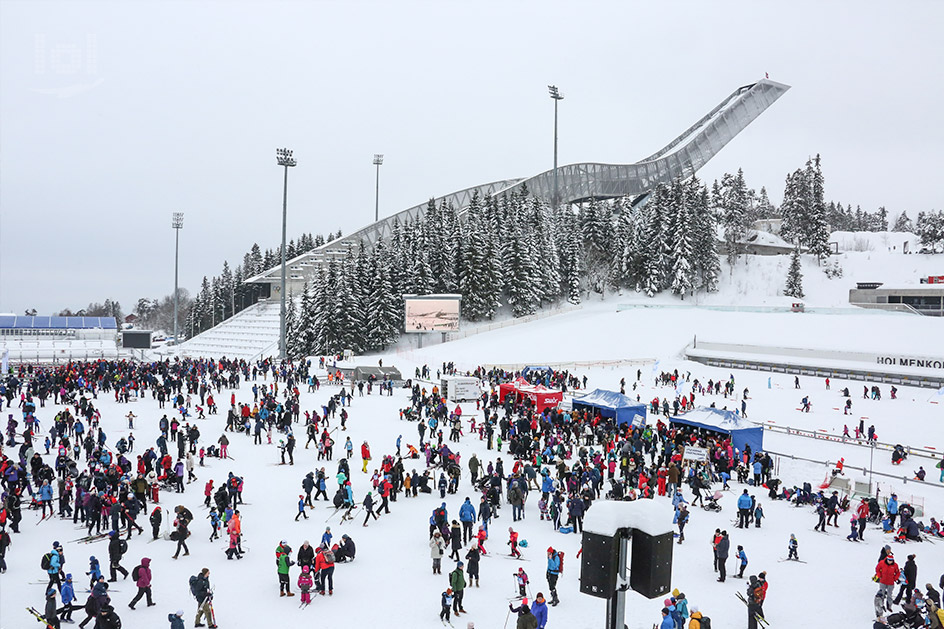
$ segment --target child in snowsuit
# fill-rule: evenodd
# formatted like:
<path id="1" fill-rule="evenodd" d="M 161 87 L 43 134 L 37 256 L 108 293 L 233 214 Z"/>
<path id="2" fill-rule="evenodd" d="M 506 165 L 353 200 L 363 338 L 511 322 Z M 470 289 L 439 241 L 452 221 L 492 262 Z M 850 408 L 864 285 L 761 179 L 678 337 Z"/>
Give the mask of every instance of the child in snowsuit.
<path id="1" fill-rule="evenodd" d="M 302 604 L 307 605 L 311 603 L 311 596 L 310 591 L 313 585 L 313 579 L 310 572 L 310 566 L 304 565 L 302 568 L 302 572 L 298 578 L 297 585 L 301 592 L 301 599 Z"/>
<path id="2" fill-rule="evenodd" d="M 450 611 L 453 599 L 453 593 L 451 588 L 447 588 L 447 590 L 441 594 L 441 604 L 442 608 L 439 617 L 446 622 L 450 622 Z"/>
<path id="3" fill-rule="evenodd" d="M 486 555 L 487 553 L 484 547 L 484 543 L 488 536 L 484 526 L 480 526 L 476 537 L 477 539 L 477 549 L 481 555 Z"/>
<path id="4" fill-rule="evenodd" d="M 763 510 L 760 503 L 757 503 L 754 511 L 754 515 L 756 528 L 761 528 L 761 521 L 764 516 Z"/>
<path id="5" fill-rule="evenodd" d="M 521 553 L 517 550 L 518 542 L 518 533 L 514 531 L 512 527 L 509 527 L 509 532 L 510 538 L 508 543 L 511 547 L 511 552 L 510 554 L 512 557 L 521 558 Z"/>
<path id="6" fill-rule="evenodd" d="M 798 543 L 796 539 L 794 534 L 790 534 L 790 539 L 788 545 L 788 555 L 787 559 L 799 560 L 797 551 Z"/>
<path id="7" fill-rule="evenodd" d="M 738 551 L 736 556 L 740 561 L 740 568 L 736 578 L 742 578 L 747 565 L 748 565 L 748 559 L 742 545 L 738 545 L 737 548 Z"/>
<path id="8" fill-rule="evenodd" d="M 94 556 L 90 556 L 89 561 L 90 571 L 85 574 L 90 575 L 90 583 L 89 588 L 91 589 L 98 581 L 102 575 L 99 561 Z"/>
<path id="9" fill-rule="evenodd" d="M 211 522 L 212 531 L 210 536 L 209 541 L 213 541 L 219 538 L 220 519 L 217 511 L 215 507 L 212 507 L 208 516 Z"/>
<path id="10" fill-rule="evenodd" d="M 519 596 L 523 598 L 527 596 L 527 586 L 529 582 L 528 576 L 523 569 L 524 568 L 519 568 L 516 574 L 514 574 L 518 587 L 519 592 Z"/>

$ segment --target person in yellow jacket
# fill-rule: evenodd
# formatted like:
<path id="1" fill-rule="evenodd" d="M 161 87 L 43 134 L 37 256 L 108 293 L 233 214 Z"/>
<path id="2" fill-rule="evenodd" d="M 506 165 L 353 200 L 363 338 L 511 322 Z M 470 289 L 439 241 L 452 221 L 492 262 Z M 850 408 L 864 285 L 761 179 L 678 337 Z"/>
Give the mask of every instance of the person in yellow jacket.
<path id="1" fill-rule="evenodd" d="M 701 619 L 703 616 L 696 604 L 691 607 L 691 612 L 689 624 L 687 629 L 701 629 Z"/>

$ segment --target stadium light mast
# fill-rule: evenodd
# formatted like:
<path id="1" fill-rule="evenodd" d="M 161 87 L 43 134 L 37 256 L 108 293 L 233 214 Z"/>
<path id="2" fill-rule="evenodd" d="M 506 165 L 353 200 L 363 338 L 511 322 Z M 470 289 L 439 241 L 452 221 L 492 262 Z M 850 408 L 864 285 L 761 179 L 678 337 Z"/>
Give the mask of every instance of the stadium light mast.
<path id="1" fill-rule="evenodd" d="M 175 275 L 174 298 L 174 344 L 179 345 L 178 326 L 178 315 L 179 311 L 178 302 L 179 297 L 178 282 L 179 258 L 179 232 L 183 226 L 184 213 L 180 212 L 172 212 L 172 227 L 175 231 Z"/>
<path id="2" fill-rule="evenodd" d="M 560 93 L 558 87 L 554 85 L 548 85 L 549 96 L 554 100 L 554 165 L 553 163 L 554 170 L 552 208 L 556 210 L 559 202 L 558 177 L 558 102 L 565 97 Z"/>
<path id="3" fill-rule="evenodd" d="M 373 159 L 373 163 L 376 167 L 375 205 L 375 224 L 379 219 L 379 178 L 380 166 L 383 162 L 383 154 L 374 154 Z"/>
<path id="4" fill-rule="evenodd" d="M 280 328 L 279 355 L 280 359 L 285 359 L 287 355 L 286 332 L 286 235 L 287 213 L 287 186 L 288 168 L 296 166 L 297 162 L 292 156 L 293 151 L 286 148 L 276 149 L 278 165 L 284 167 L 283 195 L 282 230 L 281 259 L 280 317 Z"/>

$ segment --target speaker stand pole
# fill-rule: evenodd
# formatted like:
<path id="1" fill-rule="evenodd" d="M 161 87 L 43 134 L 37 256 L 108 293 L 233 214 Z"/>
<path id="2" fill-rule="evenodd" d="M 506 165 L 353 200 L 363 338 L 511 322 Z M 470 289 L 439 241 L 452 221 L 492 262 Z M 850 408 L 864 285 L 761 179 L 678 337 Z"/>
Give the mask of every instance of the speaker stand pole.
<path id="1" fill-rule="evenodd" d="M 626 629 L 625 623 L 626 591 L 628 587 L 627 573 L 627 566 L 629 558 L 629 540 L 627 536 L 619 535 L 619 544 L 618 585 L 616 590 L 607 601 L 606 616 L 606 629 Z"/>

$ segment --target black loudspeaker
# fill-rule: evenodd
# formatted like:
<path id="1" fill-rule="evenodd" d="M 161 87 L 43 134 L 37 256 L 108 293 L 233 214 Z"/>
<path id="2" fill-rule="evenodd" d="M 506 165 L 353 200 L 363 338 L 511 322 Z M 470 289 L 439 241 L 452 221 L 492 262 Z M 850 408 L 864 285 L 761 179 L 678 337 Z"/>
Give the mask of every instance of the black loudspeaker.
<path id="1" fill-rule="evenodd" d="M 580 592 L 586 594 L 601 598 L 609 598 L 616 589 L 620 545 L 618 536 L 608 536 L 584 532 L 582 538 L 582 549 L 580 579 Z"/>
<path id="2" fill-rule="evenodd" d="M 651 599 L 658 597 L 670 591 L 671 587 L 671 573 L 674 541 L 674 534 L 670 532 L 655 536 L 649 535 L 638 530 L 634 530 L 632 537 L 630 576 L 630 588 Z"/>

